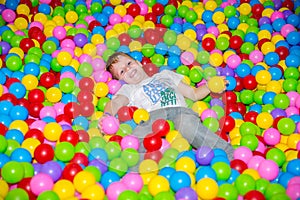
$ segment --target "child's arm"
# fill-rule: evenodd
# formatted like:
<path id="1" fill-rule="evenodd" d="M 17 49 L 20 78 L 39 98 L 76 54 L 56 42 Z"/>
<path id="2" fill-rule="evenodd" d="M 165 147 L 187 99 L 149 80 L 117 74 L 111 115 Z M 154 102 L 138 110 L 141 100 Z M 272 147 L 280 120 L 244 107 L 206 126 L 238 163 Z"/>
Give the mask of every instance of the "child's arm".
<path id="1" fill-rule="evenodd" d="M 202 85 L 197 88 L 193 87 L 189 85 L 188 85 L 182 81 L 181 81 L 178 86 L 179 92 L 185 97 L 190 99 L 194 101 L 200 100 L 206 97 L 211 92 L 206 84 L 204 85 Z"/>
<path id="2" fill-rule="evenodd" d="M 105 114 L 109 114 L 114 116 L 118 111 L 121 107 L 129 104 L 129 100 L 126 96 L 122 95 L 116 95 L 115 98 L 114 98 L 106 104 L 105 109 L 104 107 L 104 112 Z"/>

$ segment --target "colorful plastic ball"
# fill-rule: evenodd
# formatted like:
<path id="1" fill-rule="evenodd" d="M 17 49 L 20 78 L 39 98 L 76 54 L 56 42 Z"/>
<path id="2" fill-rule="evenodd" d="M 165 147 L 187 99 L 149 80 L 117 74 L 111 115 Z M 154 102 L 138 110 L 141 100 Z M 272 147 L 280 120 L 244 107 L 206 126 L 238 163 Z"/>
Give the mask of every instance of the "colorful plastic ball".
<path id="1" fill-rule="evenodd" d="M 216 197 L 219 189 L 217 184 L 216 181 L 210 178 L 202 178 L 196 185 L 196 190 L 198 197 L 200 197 L 202 199 L 212 199 Z"/>
<path id="2" fill-rule="evenodd" d="M 287 165 L 287 172 L 292 173 L 294 175 L 299 176 L 300 172 L 300 166 L 299 168 L 300 164 L 300 159 L 293 159 L 295 160 L 291 160 Z"/>
<path id="3" fill-rule="evenodd" d="M 210 164 L 210 163 L 214 156 L 214 152 L 213 151 L 210 147 L 204 146 L 200 147 L 199 147 L 196 152 L 196 158 L 197 162 L 201 165 L 206 165 Z"/>
<path id="4" fill-rule="evenodd" d="M 148 134 L 143 140 L 143 144 L 146 150 L 150 152 L 156 151 L 160 149 L 162 145 L 162 140 L 160 136 L 155 134 Z"/>
<path id="5" fill-rule="evenodd" d="M 20 188 L 13 188 L 15 189 L 11 189 L 7 194 L 5 197 L 5 198 L 10 199 L 20 199 L 29 200 L 29 196 L 27 192 L 24 189 Z"/>
<path id="6" fill-rule="evenodd" d="M 239 147 L 236 149 L 235 148 L 234 155 L 234 159 L 238 159 L 244 161 L 246 164 L 253 155 L 252 151 L 247 147 L 241 146 Z"/>
<path id="7" fill-rule="evenodd" d="M 169 191 L 170 187 L 170 183 L 169 182 L 165 177 L 159 175 L 152 177 L 149 183 L 148 184 L 148 189 L 151 195 L 154 196 L 161 192 L 165 191 Z"/>
<path id="8" fill-rule="evenodd" d="M 54 185 L 52 189 L 54 193 L 55 192 L 59 197 L 59 199 L 62 199 L 69 198 L 73 197 L 75 193 L 75 189 L 73 183 L 71 181 L 64 179 L 60 179 L 62 180 L 58 180 Z"/>
<path id="9" fill-rule="evenodd" d="M 101 123 L 102 130 L 105 131 L 103 132 L 110 135 L 114 134 L 118 131 L 120 124 L 117 118 L 116 118 L 112 116 L 108 116 L 104 118 L 101 121 L 102 125 Z"/>
<path id="10" fill-rule="evenodd" d="M 54 151 L 55 153 L 55 157 L 61 161 L 70 161 L 73 157 L 75 153 L 74 150 L 75 152 L 75 150 L 72 144 L 68 142 L 62 142 L 58 144 L 57 144 Z"/>
<path id="11" fill-rule="evenodd" d="M 133 119 L 136 124 L 140 124 L 141 122 L 145 122 L 149 120 L 150 115 L 149 114 L 145 109 L 140 108 L 136 110 L 135 111 L 133 115 Z"/>
<path id="12" fill-rule="evenodd" d="M 173 173 L 170 178 L 170 187 L 171 187 L 173 191 L 177 192 L 179 190 L 183 188 L 188 187 L 191 185 L 191 181 L 190 176 L 186 173 L 188 172 L 181 171 L 177 171 Z"/>
<path id="13" fill-rule="evenodd" d="M 143 186 L 143 181 L 140 175 L 135 173 L 128 173 L 121 179 L 121 183 L 122 182 L 126 185 L 128 189 L 136 192 L 140 192 Z"/>
<path id="14" fill-rule="evenodd" d="M 206 37 L 208 38 L 205 38 L 202 42 L 202 48 L 205 50 L 210 52 L 211 51 L 215 49 L 216 43 L 214 39 L 212 38 Z"/>
<path id="15" fill-rule="evenodd" d="M 226 180 L 230 177 L 231 171 L 230 167 L 227 163 L 223 162 L 217 162 L 213 164 L 212 167 L 216 173 L 217 179 L 218 180 Z"/>
<path id="16" fill-rule="evenodd" d="M 274 180 L 277 176 L 279 172 L 279 168 L 277 164 L 274 161 L 270 160 L 265 160 L 263 161 L 262 161 L 257 169 L 261 177 L 271 181 L 272 180 Z"/>
<path id="17" fill-rule="evenodd" d="M 277 125 L 278 129 L 279 132 L 284 135 L 289 135 L 293 133 L 295 131 L 296 127 L 295 123 L 294 122 L 291 118 L 288 118 L 284 117 L 279 120 Z"/>
<path id="18" fill-rule="evenodd" d="M 183 188 L 177 191 L 175 195 L 175 198 L 178 199 L 194 200 L 195 200 L 199 197 L 197 197 L 197 193 L 192 188 L 188 187 L 184 188 Z"/>
<path id="19" fill-rule="evenodd" d="M 119 195 L 126 190 L 127 190 L 127 186 L 124 183 L 120 182 L 114 182 L 110 184 L 107 189 L 106 192 L 108 198 L 113 200 L 117 200 Z"/>
<path id="20" fill-rule="evenodd" d="M 8 183 L 12 184 L 17 183 L 23 179 L 24 177 L 24 169 L 22 165 L 21 165 L 16 161 L 9 161 L 2 167 L 1 174 L 2 178 Z"/>
<path id="21" fill-rule="evenodd" d="M 30 152 L 26 149 L 22 148 L 18 148 L 16 149 L 12 152 L 10 156 L 11 156 L 11 160 L 19 162 L 31 162 L 32 158 Z"/>
<path id="22" fill-rule="evenodd" d="M 224 80 L 223 78 L 218 76 L 213 76 L 215 77 L 211 77 L 208 81 L 208 86 L 211 91 L 215 93 L 219 93 L 223 91 L 224 91 L 225 87 L 226 87 L 225 84 Z"/>
<path id="23" fill-rule="evenodd" d="M 95 178 L 92 173 L 85 171 L 80 171 L 80 172 L 76 174 L 73 180 L 73 183 L 75 188 L 78 192 L 82 192 L 87 188 L 95 184 L 96 182 Z"/>
<path id="24" fill-rule="evenodd" d="M 252 190 L 255 190 L 255 180 L 252 178 L 253 177 L 247 174 L 241 174 L 236 180 L 234 184 L 237 189 L 239 193 L 239 194 L 244 195 L 248 192 Z"/>
<path id="25" fill-rule="evenodd" d="M 52 188 L 54 183 L 50 175 L 42 173 L 40 173 L 31 178 L 30 185 L 31 190 L 34 194 L 38 196 L 41 193 L 45 191 L 53 189 Z"/>

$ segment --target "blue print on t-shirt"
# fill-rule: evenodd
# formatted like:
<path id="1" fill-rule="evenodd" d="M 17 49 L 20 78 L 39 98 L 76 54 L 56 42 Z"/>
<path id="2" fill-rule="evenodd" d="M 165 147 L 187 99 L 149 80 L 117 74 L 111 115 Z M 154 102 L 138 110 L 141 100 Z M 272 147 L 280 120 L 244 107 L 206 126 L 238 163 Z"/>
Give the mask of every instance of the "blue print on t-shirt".
<path id="1" fill-rule="evenodd" d="M 153 104 L 155 104 L 160 100 L 161 96 L 161 91 L 165 90 L 166 88 L 166 86 L 161 82 L 157 80 L 152 80 L 152 81 L 145 85 L 143 85 L 143 89 L 145 93 L 150 99 Z"/>

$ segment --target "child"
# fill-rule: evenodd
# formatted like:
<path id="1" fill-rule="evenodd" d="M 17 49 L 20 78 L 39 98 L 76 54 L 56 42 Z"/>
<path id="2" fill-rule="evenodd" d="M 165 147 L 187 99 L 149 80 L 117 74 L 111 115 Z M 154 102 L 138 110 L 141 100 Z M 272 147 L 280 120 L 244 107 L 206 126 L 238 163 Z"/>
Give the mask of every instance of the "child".
<path id="1" fill-rule="evenodd" d="M 105 114 L 115 115 L 121 106 L 130 105 L 135 106 L 139 108 L 143 108 L 149 112 L 150 118 L 147 122 L 139 124 L 134 130 L 132 134 L 138 137 L 140 141 L 148 134 L 152 132 L 152 123 L 157 119 L 161 119 L 170 120 L 174 122 L 176 130 L 180 132 L 195 149 L 201 146 L 208 146 L 212 148 L 220 148 L 224 150 L 230 160 L 233 158 L 233 149 L 231 145 L 204 126 L 202 124 L 197 113 L 186 106 L 185 97 L 195 101 L 205 98 L 210 92 L 209 88 L 205 85 L 196 88 L 186 84 L 183 80 L 183 76 L 172 71 L 168 70 L 164 70 L 150 77 L 147 74 L 144 70 L 141 63 L 126 54 L 118 52 L 110 56 L 107 62 L 107 70 L 112 74 L 113 78 L 124 81 L 125 83 L 115 95 L 110 102 L 106 104 L 104 111 Z M 145 152 L 142 142 L 141 142 L 139 152 Z M 101 119 L 99 124 L 101 128 Z"/>

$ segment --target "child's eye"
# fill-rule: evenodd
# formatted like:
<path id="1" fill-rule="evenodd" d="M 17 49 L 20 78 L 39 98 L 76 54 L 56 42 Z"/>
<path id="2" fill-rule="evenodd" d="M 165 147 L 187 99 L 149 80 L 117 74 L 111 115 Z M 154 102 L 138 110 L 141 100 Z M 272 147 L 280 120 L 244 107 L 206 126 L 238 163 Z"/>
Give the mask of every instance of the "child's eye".
<path id="1" fill-rule="evenodd" d="M 128 64 L 128 66 L 131 65 L 131 61 L 129 61 Z"/>

